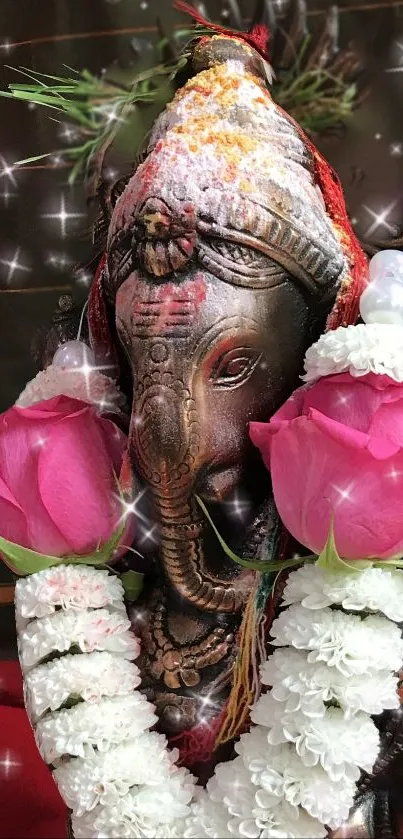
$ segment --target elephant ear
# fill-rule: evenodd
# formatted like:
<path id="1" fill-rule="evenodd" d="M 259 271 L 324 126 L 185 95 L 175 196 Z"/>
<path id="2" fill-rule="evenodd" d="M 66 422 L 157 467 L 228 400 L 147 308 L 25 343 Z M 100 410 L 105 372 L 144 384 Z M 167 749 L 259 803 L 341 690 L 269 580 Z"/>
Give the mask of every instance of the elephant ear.
<path id="1" fill-rule="evenodd" d="M 119 369 L 119 363 L 117 347 L 118 341 L 112 313 L 108 307 L 105 290 L 105 272 L 107 271 L 106 252 L 100 262 L 91 287 L 88 304 L 88 320 L 92 347 L 94 351 L 97 364 L 102 367 L 107 375 L 117 377 Z"/>

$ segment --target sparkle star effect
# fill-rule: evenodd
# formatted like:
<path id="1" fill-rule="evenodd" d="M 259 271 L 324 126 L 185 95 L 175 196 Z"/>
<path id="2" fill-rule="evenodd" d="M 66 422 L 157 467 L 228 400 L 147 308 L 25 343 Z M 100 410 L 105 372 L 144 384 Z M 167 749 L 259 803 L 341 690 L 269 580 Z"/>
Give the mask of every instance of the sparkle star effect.
<path id="1" fill-rule="evenodd" d="M 388 222 L 388 217 L 397 204 L 397 200 L 395 200 L 385 209 L 378 213 L 366 205 L 362 206 L 370 215 L 374 220 L 373 222 L 367 230 L 364 236 L 369 237 L 378 230 L 379 227 L 384 227 L 390 234 L 395 234 L 395 227 Z"/>
<path id="2" fill-rule="evenodd" d="M 33 444 L 34 448 L 42 448 L 46 445 L 47 441 L 47 440 L 45 437 L 41 436 L 39 436 L 35 441 Z"/>
<path id="3" fill-rule="evenodd" d="M 0 162 L 1 166 L 0 171 L 0 178 L 7 178 L 12 184 L 15 188 L 17 185 L 16 180 L 14 174 L 15 167 L 9 164 L 6 160 L 3 155 L 0 155 Z"/>
<path id="4" fill-rule="evenodd" d="M 72 265 L 72 261 L 70 257 L 66 254 L 61 253 L 61 254 L 54 253 L 50 253 L 48 256 L 46 261 L 48 265 L 62 270 Z"/>
<path id="5" fill-rule="evenodd" d="M 250 503 L 247 499 L 242 497 L 237 491 L 233 497 L 229 500 L 225 502 L 225 506 L 229 511 L 231 515 L 241 520 L 244 519 L 250 510 Z"/>
<path id="6" fill-rule="evenodd" d="M 356 482 L 351 482 L 347 487 L 343 488 L 336 485 L 332 485 L 332 488 L 339 496 L 336 502 L 336 507 L 342 503 L 347 502 L 351 503 L 353 499 L 352 496 L 352 491 Z"/>
<path id="7" fill-rule="evenodd" d="M 344 394 L 339 392 L 336 396 L 336 405 L 344 405 L 348 404 L 351 400 L 352 396 L 352 394 Z"/>
<path id="8" fill-rule="evenodd" d="M 67 124 L 63 124 L 61 129 L 59 132 L 59 138 L 68 143 L 76 142 L 78 135 L 76 130 L 70 125 L 66 123 Z"/>
<path id="9" fill-rule="evenodd" d="M 66 238 L 67 232 L 67 223 L 71 220 L 76 219 L 80 219 L 85 218 L 85 214 L 78 212 L 71 212 L 66 209 L 66 200 L 64 194 L 62 194 L 60 200 L 60 208 L 59 212 L 42 214 L 42 218 L 53 219 L 58 221 L 60 225 L 60 230 L 62 238 Z"/>
<path id="10" fill-rule="evenodd" d="M 139 503 L 147 491 L 143 488 L 130 503 L 120 496 L 116 496 L 122 508 L 122 515 L 118 522 L 118 527 L 127 520 L 130 516 L 134 515 L 138 519 L 143 522 L 149 527 L 149 521 L 138 508 Z"/>
<path id="11" fill-rule="evenodd" d="M 402 475 L 403 473 L 399 470 L 397 470 L 394 466 L 387 475 L 387 477 L 396 482 Z"/>
<path id="12" fill-rule="evenodd" d="M 157 524 L 153 524 L 153 525 L 141 531 L 139 540 L 139 544 L 142 546 L 147 544 L 156 545 L 158 544 L 158 531 Z"/>
<path id="13" fill-rule="evenodd" d="M 91 382 L 94 372 L 99 372 L 105 374 L 105 371 L 113 369 L 113 367 L 106 365 L 96 365 L 89 363 L 89 349 L 87 357 L 87 347 L 84 351 L 84 362 L 80 367 L 71 367 L 71 372 L 82 375 L 85 381 L 87 398 L 92 402 L 91 391 Z"/>
<path id="14" fill-rule="evenodd" d="M 131 610 L 131 617 L 132 623 L 134 623 L 138 625 L 145 625 L 148 619 L 148 614 L 146 610 L 137 609 L 135 610 Z"/>
<path id="15" fill-rule="evenodd" d="M 118 170 L 111 167 L 108 167 L 105 171 L 105 178 L 109 181 L 115 181 L 117 178 L 119 174 Z"/>
<path id="16" fill-rule="evenodd" d="M 10 200 L 16 197 L 17 197 L 17 193 L 9 190 L 8 186 L 6 186 L 4 190 L 0 193 L 0 198 L 2 199 L 3 203 L 6 207 L 8 207 Z"/>
<path id="17" fill-rule="evenodd" d="M 0 259 L 0 263 L 8 268 L 7 276 L 6 276 L 5 280 L 7 284 L 11 282 L 16 272 L 30 272 L 31 268 L 25 264 L 19 261 L 21 251 L 21 247 L 17 247 L 13 256 L 12 259 Z"/>
<path id="18" fill-rule="evenodd" d="M 6 38 L 5 40 L 0 43 L 0 49 L 4 51 L 4 52 L 8 54 L 9 53 L 14 49 L 14 44 L 10 39 Z"/>
<path id="19" fill-rule="evenodd" d="M 194 698 L 198 704 L 200 709 L 198 715 L 198 721 L 203 725 L 210 725 L 211 721 L 211 716 L 204 716 L 208 709 L 215 710 L 220 708 L 220 707 L 211 696 L 209 693 L 204 696 L 200 696 L 200 694 L 193 694 Z"/>
<path id="20" fill-rule="evenodd" d="M 93 277 L 91 273 L 83 271 L 81 271 L 77 274 L 76 283 L 79 285 L 83 286 L 84 288 L 88 288 L 92 281 Z"/>
<path id="21" fill-rule="evenodd" d="M 117 105 L 112 106 L 108 105 L 102 105 L 94 109 L 100 114 L 105 117 L 105 120 L 108 126 L 116 122 L 123 123 L 124 119 L 119 115 Z"/>
<path id="22" fill-rule="evenodd" d="M 64 162 L 63 159 L 64 158 L 60 155 L 56 154 L 51 156 L 50 161 L 52 162 L 53 166 L 57 168 L 59 166 Z"/>
<path id="23" fill-rule="evenodd" d="M 390 145 L 390 152 L 391 156 L 401 156 L 403 153 L 403 147 L 402 143 L 394 143 Z"/>
<path id="24" fill-rule="evenodd" d="M 9 776 L 12 769 L 21 766 L 21 762 L 13 759 L 10 750 L 6 750 L 5 754 L 0 759 L 0 772 L 3 768 L 5 777 Z"/>

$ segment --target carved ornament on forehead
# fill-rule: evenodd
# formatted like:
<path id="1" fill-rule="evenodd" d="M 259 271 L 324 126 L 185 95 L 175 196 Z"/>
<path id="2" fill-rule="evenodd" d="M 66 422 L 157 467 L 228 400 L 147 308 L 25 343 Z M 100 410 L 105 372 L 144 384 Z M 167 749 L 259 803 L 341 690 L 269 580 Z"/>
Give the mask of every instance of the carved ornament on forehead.
<path id="1" fill-rule="evenodd" d="M 173 272 L 182 270 L 191 259 L 197 242 L 196 223 L 196 213 L 193 205 L 185 202 L 180 205 L 177 210 L 172 209 L 161 199 L 152 197 L 147 199 L 135 216 L 132 243 L 133 252 L 140 264 L 144 266 L 148 272 L 156 277 L 163 277 Z"/>
<path id="2" fill-rule="evenodd" d="M 139 291 L 146 289 L 146 295 L 140 293 L 134 300 L 130 318 L 132 336 L 143 339 L 150 339 L 169 336 L 180 338 L 185 338 L 190 336 L 199 309 L 206 296 L 206 283 L 203 275 L 200 271 L 191 279 L 179 284 L 167 283 L 158 285 L 148 284 L 139 286 Z"/>

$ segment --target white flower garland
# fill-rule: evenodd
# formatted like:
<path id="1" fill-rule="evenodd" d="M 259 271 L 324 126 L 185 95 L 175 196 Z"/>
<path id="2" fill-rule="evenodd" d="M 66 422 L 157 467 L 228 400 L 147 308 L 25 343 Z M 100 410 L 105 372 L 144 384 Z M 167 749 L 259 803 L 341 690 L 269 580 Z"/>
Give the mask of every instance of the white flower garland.
<path id="1" fill-rule="evenodd" d="M 90 567 L 61 565 L 18 581 L 16 585 L 16 604 L 20 658 L 23 671 L 27 712 L 31 720 L 39 750 L 45 761 L 53 765 L 53 776 L 71 813 L 75 837 L 183 837 L 194 788 L 194 779 L 186 769 L 179 769 L 175 764 L 177 752 L 168 750 L 165 737 L 149 730 L 157 720 L 153 707 L 136 689 L 140 683 L 139 669 L 131 660 L 138 656 L 141 646 L 129 629 L 130 625 L 125 611 L 123 586 L 116 576 Z M 78 649 L 76 655 L 68 652 L 73 646 Z M 42 660 L 56 654 L 50 662 Z"/>
<path id="2" fill-rule="evenodd" d="M 336 829 L 349 815 L 361 770 L 371 771 L 379 749 L 379 734 L 370 715 L 398 707 L 397 674 L 403 659 L 403 639 L 394 621 L 402 621 L 403 571 L 371 568 L 344 575 L 309 564 L 289 574 L 283 597 L 283 609 L 270 630 L 275 650 L 261 669 L 261 682 L 272 689 L 261 696 L 251 711 L 252 728 L 236 745 L 237 758 L 218 766 L 205 791 L 198 788 L 189 772 L 176 766 L 177 751 L 168 751 L 165 737 L 149 730 L 157 722 L 153 707 L 136 689 L 140 682 L 139 670 L 129 659 L 139 654 L 138 640 L 128 634 L 121 582 L 107 572 L 81 566 L 60 566 L 19 581 L 16 586 L 17 615 L 20 626 L 19 646 L 25 678 L 26 702 L 42 757 L 53 766 L 53 774 L 62 796 L 71 810 L 75 839 L 150 837 L 185 837 L 189 839 L 244 837 L 251 839 L 312 839 L 327 836 L 327 828 Z M 73 643 L 82 651 L 74 655 L 68 652 Z M 42 658 L 56 653 L 58 657 L 43 664 Z"/>
<path id="3" fill-rule="evenodd" d="M 91 368 L 90 375 L 86 369 L 76 368 L 68 369 L 52 364 L 45 369 L 39 372 L 26 386 L 15 403 L 18 407 L 26 407 L 62 395 L 94 404 L 102 411 L 112 412 L 118 414 L 124 411 L 126 407 L 126 400 L 115 381 L 95 368 Z"/>
<path id="4" fill-rule="evenodd" d="M 318 341 L 308 349 L 305 358 L 305 374 L 302 378 L 307 382 L 311 382 L 321 377 L 345 372 L 349 372 L 354 377 L 360 377 L 371 373 L 388 376 L 398 382 L 403 382 L 403 330 L 400 324 L 392 323 L 366 323 L 337 328 L 322 334 Z"/>
<path id="5" fill-rule="evenodd" d="M 353 804 L 357 781 L 362 769 L 370 772 L 379 750 L 379 733 L 370 715 L 380 713 L 384 708 L 399 708 L 397 672 L 403 659 L 403 643 L 400 630 L 391 620 L 378 614 L 369 616 L 347 614 L 339 606 L 358 611 L 380 611 L 385 615 L 399 616 L 399 608 L 393 586 L 399 591 L 403 583 L 403 572 L 378 569 L 336 574 L 314 565 L 307 565 L 289 574 L 283 597 L 284 609 L 272 625 L 273 645 L 278 647 L 261 669 L 261 682 L 271 687 L 271 691 L 261 696 L 252 710 L 251 719 L 254 724 L 235 746 L 238 756 L 232 762 L 218 766 L 213 777 L 192 807 L 185 834 L 186 839 L 205 839 L 209 837 L 244 837 L 250 839 L 292 839 L 327 836 L 328 828 L 335 829 L 346 820 Z"/>
<path id="6" fill-rule="evenodd" d="M 75 646 L 79 648 L 81 652 L 91 652 L 96 650 L 113 652 L 131 660 L 137 657 L 139 653 L 139 643 L 130 630 L 130 622 L 125 614 L 111 610 L 103 609 L 90 610 L 86 609 L 81 612 L 57 612 L 51 616 L 38 619 L 29 623 L 19 636 L 19 654 L 21 665 L 24 671 L 55 652 L 64 652 Z"/>

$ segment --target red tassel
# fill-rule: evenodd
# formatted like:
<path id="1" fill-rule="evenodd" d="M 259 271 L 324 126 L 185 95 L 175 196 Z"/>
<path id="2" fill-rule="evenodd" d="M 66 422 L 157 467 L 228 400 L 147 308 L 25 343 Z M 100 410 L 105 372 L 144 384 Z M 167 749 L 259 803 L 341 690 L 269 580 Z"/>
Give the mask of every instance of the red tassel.
<path id="1" fill-rule="evenodd" d="M 333 221 L 341 231 L 343 249 L 347 256 L 350 264 L 350 275 L 345 287 L 341 287 L 334 307 L 327 320 L 327 330 L 333 330 L 340 326 L 347 326 L 356 322 L 359 314 L 359 300 L 367 282 L 368 272 L 368 261 L 356 237 L 347 213 L 342 186 L 336 173 L 318 151 L 311 142 L 311 150 L 314 156 L 316 178 L 322 193 L 327 211 Z"/>
<path id="2" fill-rule="evenodd" d="M 247 33 L 223 27 L 221 25 L 212 23 L 204 18 L 202 14 L 191 5 L 183 0 L 175 0 L 173 5 L 175 9 L 191 16 L 195 22 L 219 34 L 229 37 L 237 38 L 244 41 L 254 48 L 265 60 L 269 60 L 268 55 L 268 43 L 270 36 L 268 28 L 263 24 L 257 24 Z"/>
<path id="3" fill-rule="evenodd" d="M 206 723 L 198 725 L 169 738 L 169 745 L 173 748 L 178 748 L 179 752 L 178 764 L 189 768 L 197 764 L 209 762 L 212 758 L 214 751 L 216 738 L 221 727 L 223 718 L 225 711 L 225 706 L 218 716 L 212 718 Z"/>
<path id="4" fill-rule="evenodd" d="M 97 269 L 94 280 L 91 287 L 88 304 L 88 319 L 90 330 L 92 346 L 94 350 L 97 364 L 107 367 L 114 367 L 118 368 L 119 364 L 111 329 L 103 287 L 103 271 L 106 261 L 106 254 L 104 254 Z"/>

